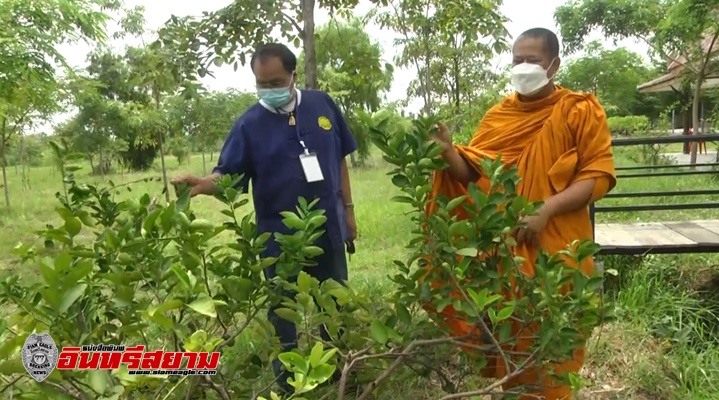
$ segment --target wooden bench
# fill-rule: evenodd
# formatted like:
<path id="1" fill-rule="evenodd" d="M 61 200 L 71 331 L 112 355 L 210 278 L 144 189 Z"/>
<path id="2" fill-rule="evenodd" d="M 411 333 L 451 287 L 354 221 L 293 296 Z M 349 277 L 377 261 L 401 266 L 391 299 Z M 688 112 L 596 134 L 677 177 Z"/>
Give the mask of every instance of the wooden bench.
<path id="1" fill-rule="evenodd" d="M 596 223 L 595 213 L 630 212 L 680 210 L 696 210 L 719 209 L 719 201 L 714 203 L 649 204 L 618 206 L 600 206 L 601 201 L 590 206 L 590 214 L 594 230 L 594 239 L 601 247 L 599 255 L 683 254 L 694 253 L 719 253 L 719 219 L 682 221 L 668 221 L 629 223 Z M 719 172 L 711 170 L 697 170 L 686 164 L 673 165 L 617 167 L 617 179 L 649 179 L 660 176 L 682 176 L 715 174 Z M 719 141 L 719 134 L 706 134 L 702 135 L 630 138 L 612 140 L 613 147 L 695 142 L 702 141 Z M 695 190 L 610 193 L 603 199 L 620 198 L 643 198 L 684 196 L 719 195 L 719 189 L 699 189 Z M 719 163 L 694 164 L 698 167 L 718 167 Z"/>
<path id="2" fill-rule="evenodd" d="M 719 252 L 719 220 L 697 220 L 693 221 L 653 222 L 628 224 L 600 223 L 595 225 L 595 240 L 602 248 L 600 254 L 626 254 L 630 255 L 647 254 L 666 254 Z"/>

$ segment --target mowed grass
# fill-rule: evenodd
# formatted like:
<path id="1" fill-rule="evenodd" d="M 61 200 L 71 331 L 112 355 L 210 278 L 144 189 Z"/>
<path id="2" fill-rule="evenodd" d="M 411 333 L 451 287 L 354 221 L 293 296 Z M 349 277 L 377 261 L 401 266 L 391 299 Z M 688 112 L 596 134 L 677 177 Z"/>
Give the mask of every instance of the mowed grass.
<path id="1" fill-rule="evenodd" d="M 586 386 L 577 397 L 585 400 L 606 399 L 719 399 L 719 321 L 714 313 L 719 311 L 719 281 L 716 277 L 718 258 L 712 255 L 691 255 L 636 258 L 614 257 L 605 259 L 607 268 L 617 269 L 621 274 L 610 279 L 606 288 L 609 297 L 617 300 L 619 321 L 597 329 L 590 344 L 586 367 L 582 372 Z M 375 155 L 366 167 L 352 169 L 352 186 L 359 233 L 357 252 L 350 261 L 350 279 L 354 285 L 381 298 L 392 290 L 387 275 L 393 273 L 393 259 L 404 259 L 412 225 L 404 205 L 390 202 L 390 198 L 397 193 L 386 174 L 391 168 Z M 31 189 L 23 189 L 21 177 L 12 166 L 8 170 L 11 209 L 0 209 L 0 274 L 16 273 L 26 280 L 36 279 L 33 266 L 19 264 L 10 251 L 18 242 L 37 243 L 35 231 L 48 223 L 60 223 L 54 209 L 58 204 L 54 194 L 61 189 L 61 176 L 51 167 L 33 167 L 29 173 Z M 705 177 L 647 178 L 620 180 L 615 192 L 642 191 L 668 191 L 709 187 L 719 188 L 719 178 Z M 695 210 L 612 214 L 597 214 L 598 222 L 619 222 L 707 219 L 719 219 L 719 212 L 710 210 Z M 431 380 L 412 380 L 380 389 L 378 398 L 437 399 L 440 391 Z M 193 199 L 192 208 L 200 216 L 218 223 L 225 218 L 219 211 L 222 206 L 212 198 Z M 140 182 L 132 185 L 132 192 L 122 190 L 117 198 L 136 198 L 145 192 L 163 202 L 161 182 Z M 174 158 L 166 158 L 169 178 L 184 173 L 203 174 L 201 156 L 193 156 L 186 165 L 179 165 Z M 118 184 L 162 176 L 158 161 L 152 171 L 135 174 L 115 174 L 106 178 Z M 691 199 L 667 196 L 650 202 L 680 202 L 719 201 L 719 196 L 704 196 Z M 88 183 L 101 183 L 101 178 L 88 175 L 89 165 L 76 174 L 77 180 Z M 630 165 L 627 149 L 616 149 L 617 165 Z M 627 204 L 627 199 L 607 199 L 602 205 Z M 207 171 L 214 166 L 208 156 Z M 710 290 L 718 295 L 712 300 Z"/>

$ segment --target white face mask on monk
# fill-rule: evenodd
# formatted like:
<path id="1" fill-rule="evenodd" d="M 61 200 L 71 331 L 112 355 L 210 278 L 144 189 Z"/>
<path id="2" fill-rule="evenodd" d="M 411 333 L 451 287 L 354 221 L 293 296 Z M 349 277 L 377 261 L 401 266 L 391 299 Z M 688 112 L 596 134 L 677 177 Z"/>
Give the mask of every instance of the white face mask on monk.
<path id="1" fill-rule="evenodd" d="M 527 96 L 533 95 L 539 91 L 549 83 L 550 77 L 547 76 L 548 70 L 543 69 L 540 65 L 528 63 L 527 62 L 514 66 L 511 71 L 512 79 L 512 83 L 515 89 L 519 94 Z M 554 59 L 550 65 L 550 69 L 554 61 Z"/>

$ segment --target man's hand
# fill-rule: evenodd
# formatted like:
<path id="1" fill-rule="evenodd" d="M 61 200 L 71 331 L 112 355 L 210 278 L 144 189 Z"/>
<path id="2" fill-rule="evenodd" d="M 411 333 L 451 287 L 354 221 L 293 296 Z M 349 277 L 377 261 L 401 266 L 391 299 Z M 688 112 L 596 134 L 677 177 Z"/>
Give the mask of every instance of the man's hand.
<path id="1" fill-rule="evenodd" d="M 357 237 L 357 226 L 354 211 L 353 209 L 346 209 L 345 220 L 346 224 L 349 234 L 349 241 L 354 241 Z"/>
<path id="2" fill-rule="evenodd" d="M 444 123 L 440 122 L 433 128 L 438 132 L 432 136 L 430 140 L 434 141 L 440 145 L 443 151 L 447 151 L 453 147 L 451 136 L 447 127 Z"/>
<path id="3" fill-rule="evenodd" d="M 525 217 L 521 222 L 524 226 L 515 230 L 514 235 L 518 246 L 525 245 L 535 248 L 539 246 L 539 236 L 546 227 L 548 223 L 549 218 L 547 214 L 542 212 L 540 208 L 539 214 Z"/>
<path id="4" fill-rule="evenodd" d="M 180 197 L 179 186 L 184 183 L 188 185 L 190 189 L 190 196 L 194 197 L 200 194 L 210 195 L 214 192 L 215 186 L 215 181 L 208 177 L 203 178 L 187 175 L 183 175 L 172 180 L 172 183 L 175 187 L 176 195 Z"/>

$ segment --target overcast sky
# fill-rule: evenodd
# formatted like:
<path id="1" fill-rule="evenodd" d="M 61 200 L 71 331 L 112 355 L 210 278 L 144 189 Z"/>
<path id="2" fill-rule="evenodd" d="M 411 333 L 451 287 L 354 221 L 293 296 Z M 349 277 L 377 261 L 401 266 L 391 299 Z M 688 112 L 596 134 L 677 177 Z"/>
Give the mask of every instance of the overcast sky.
<path id="1" fill-rule="evenodd" d="M 558 32 L 553 17 L 554 10 L 567 0 L 505 0 L 501 12 L 511 20 L 506 26 L 511 35 L 515 37 L 525 30 L 534 27 L 543 27 Z M 174 14 L 179 16 L 192 15 L 199 15 L 204 11 L 216 10 L 229 4 L 232 0 L 191 0 L 157 1 L 125 0 L 125 4 L 130 7 L 145 5 L 145 18 L 149 29 L 156 30 Z M 241 67 L 235 72 L 230 64 L 219 68 L 212 66 L 215 78 L 205 77 L 202 81 L 208 89 L 219 90 L 231 88 L 247 91 L 254 91 L 254 78 L 249 66 Z M 409 83 L 416 75 L 412 70 L 396 70 L 392 87 L 386 98 L 390 101 L 406 98 L 406 90 Z M 369 25 L 366 30 L 373 39 L 381 44 L 385 51 L 383 59 L 391 63 L 397 52 L 392 43 L 396 35 L 389 34 L 376 25 Z M 71 65 L 81 67 L 86 64 L 86 56 L 91 49 L 86 45 L 62 46 L 61 51 Z M 626 47 L 640 54 L 646 54 L 647 47 L 632 41 L 622 41 L 615 46 L 612 42 L 604 42 L 607 48 Z M 355 11 L 356 16 L 366 14 L 373 6 L 368 0 L 361 0 Z M 317 25 L 322 25 L 330 20 L 328 12 L 318 9 L 315 13 Z M 507 54 L 495 58 L 493 67 L 501 67 L 511 62 L 511 55 Z M 139 45 L 137 38 L 121 41 L 114 41 L 113 46 L 120 49 L 127 45 Z M 419 110 L 419 102 L 415 101 L 410 107 L 411 111 Z M 601 35 L 593 35 L 592 39 L 601 39 Z M 58 116 L 54 123 L 66 118 Z M 296 49 L 296 54 L 300 54 L 300 49 Z"/>

